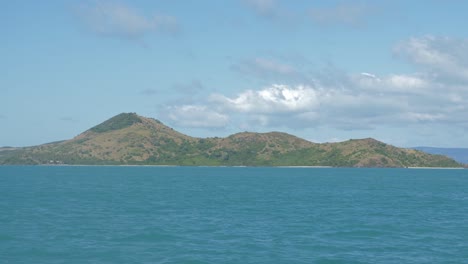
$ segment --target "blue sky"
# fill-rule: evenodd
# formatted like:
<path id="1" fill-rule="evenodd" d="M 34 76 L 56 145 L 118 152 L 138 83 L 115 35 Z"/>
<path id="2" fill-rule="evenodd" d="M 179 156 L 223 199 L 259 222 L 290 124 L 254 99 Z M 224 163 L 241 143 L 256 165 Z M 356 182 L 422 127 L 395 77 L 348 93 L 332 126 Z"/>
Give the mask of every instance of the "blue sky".
<path id="1" fill-rule="evenodd" d="M 143 116 L 155 118 L 186 134 L 200 137 L 223 136 L 242 131 L 284 131 L 318 143 L 370 137 L 398 146 L 468 147 L 468 64 L 467 1 L 418 0 L 412 1 L 287 1 L 275 0 L 125 1 L 22 0 L 18 1 L 2 1 L 0 11 L 0 74 L 0 146 L 25 146 L 72 138 L 87 129 L 121 112 L 135 112 Z"/>

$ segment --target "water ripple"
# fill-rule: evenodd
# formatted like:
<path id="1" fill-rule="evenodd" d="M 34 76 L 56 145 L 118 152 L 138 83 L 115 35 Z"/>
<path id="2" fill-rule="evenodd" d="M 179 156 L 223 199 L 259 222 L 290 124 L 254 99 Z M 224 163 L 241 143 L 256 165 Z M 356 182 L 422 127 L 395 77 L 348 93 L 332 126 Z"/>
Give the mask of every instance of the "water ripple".
<path id="1" fill-rule="evenodd" d="M 468 257 L 468 220 L 467 170 L 456 171 L 408 170 L 231 168 L 77 167 L 0 167 L 0 211 L 0 258 L 6 263 L 464 263 Z"/>

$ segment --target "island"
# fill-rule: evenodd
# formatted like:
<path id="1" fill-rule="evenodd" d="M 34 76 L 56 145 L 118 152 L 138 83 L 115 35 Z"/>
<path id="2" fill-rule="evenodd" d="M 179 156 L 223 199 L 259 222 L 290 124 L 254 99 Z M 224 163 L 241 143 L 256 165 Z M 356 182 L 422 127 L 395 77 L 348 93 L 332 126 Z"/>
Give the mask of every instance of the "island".
<path id="1" fill-rule="evenodd" d="M 135 113 L 121 113 L 80 134 L 73 139 L 29 147 L 15 148 L 5 148 L 0 151 L 0 165 L 39 165 L 43 164 L 64 165 L 164 165 L 191 166 L 315 166 L 338 167 L 445 167 L 462 168 L 461 164 L 443 155 L 434 155 L 413 149 L 399 148 L 371 138 L 355 139 L 334 143 L 315 143 L 286 133 L 278 132 L 261 133 L 245 132 L 237 133 L 224 138 L 202 138 L 192 137 L 179 132 L 155 119 L 140 116 Z"/>

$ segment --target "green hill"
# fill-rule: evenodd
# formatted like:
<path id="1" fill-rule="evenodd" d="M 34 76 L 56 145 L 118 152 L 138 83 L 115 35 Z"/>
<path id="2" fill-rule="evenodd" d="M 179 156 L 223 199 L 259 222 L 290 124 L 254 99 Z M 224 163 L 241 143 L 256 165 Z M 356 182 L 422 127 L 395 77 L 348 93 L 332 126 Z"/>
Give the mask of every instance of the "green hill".
<path id="1" fill-rule="evenodd" d="M 343 142 L 318 144 L 284 133 L 277 132 L 263 133 L 238 133 L 225 138 L 197 138 L 188 136 L 178 132 L 154 119 L 142 117 L 134 113 L 122 113 L 84 132 L 73 139 L 31 147 L 4 149 L 0 152 L 0 164 L 41 164 L 120 165 L 156 165 L 259 166 L 323 166 L 346 167 L 460 167 L 461 165 L 453 160 L 441 155 L 432 155 L 416 150 L 399 148 L 371 139 L 350 140 Z"/>

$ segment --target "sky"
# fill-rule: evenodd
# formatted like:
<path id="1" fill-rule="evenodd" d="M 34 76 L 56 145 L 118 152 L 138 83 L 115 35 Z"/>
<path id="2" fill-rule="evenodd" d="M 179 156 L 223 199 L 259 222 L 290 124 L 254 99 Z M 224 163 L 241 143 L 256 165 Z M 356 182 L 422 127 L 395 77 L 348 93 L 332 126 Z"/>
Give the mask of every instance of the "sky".
<path id="1" fill-rule="evenodd" d="M 286 132 L 314 142 L 331 142 L 370 137 L 400 147 L 430 146 L 439 147 L 468 147 L 468 16 L 468 1 L 446 0 L 339 1 L 236 0 L 108 0 L 43 0 L 3 0 L 0 4 L 0 146 L 28 146 L 69 139 L 119 113 L 130 112 L 157 119 L 183 133 L 197 137 L 222 137 L 242 131 L 260 132 L 277 131 Z"/>

